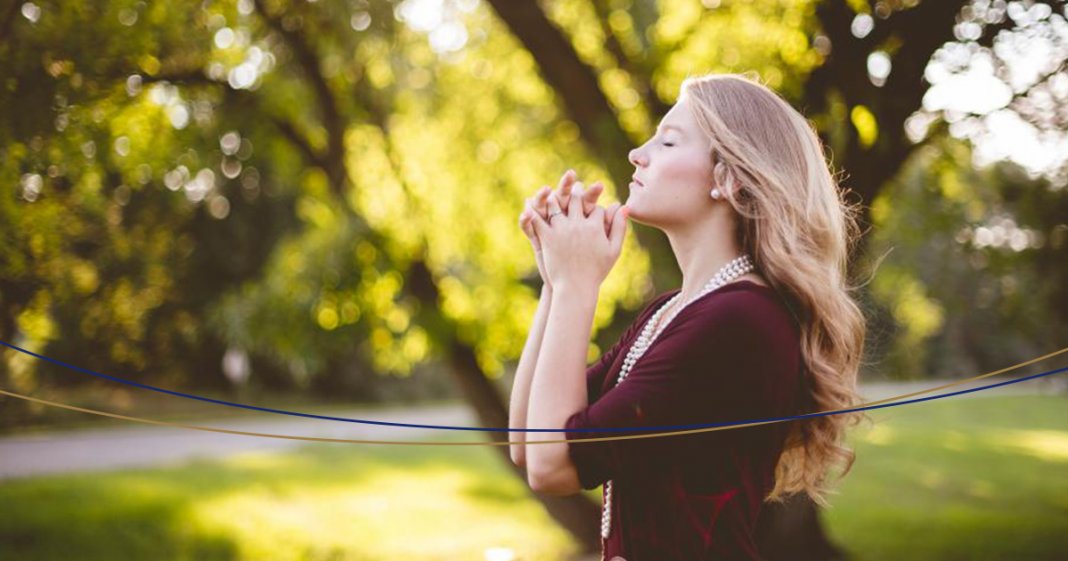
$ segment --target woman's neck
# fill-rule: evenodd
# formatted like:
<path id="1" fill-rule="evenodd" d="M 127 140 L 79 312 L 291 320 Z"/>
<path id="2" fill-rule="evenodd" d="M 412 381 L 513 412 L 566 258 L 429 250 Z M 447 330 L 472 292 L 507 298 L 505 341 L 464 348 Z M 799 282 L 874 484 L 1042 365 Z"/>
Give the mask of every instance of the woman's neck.
<path id="1" fill-rule="evenodd" d="M 727 264 L 743 254 L 733 239 L 733 224 L 720 221 L 709 221 L 685 233 L 669 231 L 668 236 L 683 279 L 681 289 L 682 301 L 687 302 L 698 295 L 713 277 Z"/>

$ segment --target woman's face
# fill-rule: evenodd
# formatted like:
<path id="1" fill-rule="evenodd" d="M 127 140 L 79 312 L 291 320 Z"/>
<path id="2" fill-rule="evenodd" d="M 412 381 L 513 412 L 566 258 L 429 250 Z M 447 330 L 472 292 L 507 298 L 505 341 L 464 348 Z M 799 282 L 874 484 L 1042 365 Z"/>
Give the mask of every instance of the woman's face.
<path id="1" fill-rule="evenodd" d="M 636 168 L 626 205 L 630 210 L 630 218 L 644 224 L 661 227 L 688 222 L 706 214 L 711 203 L 710 192 L 712 188 L 712 165 L 710 159 L 710 139 L 700 130 L 689 105 L 688 96 L 684 94 L 662 119 L 656 134 L 644 144 L 630 152 L 629 160 Z"/>

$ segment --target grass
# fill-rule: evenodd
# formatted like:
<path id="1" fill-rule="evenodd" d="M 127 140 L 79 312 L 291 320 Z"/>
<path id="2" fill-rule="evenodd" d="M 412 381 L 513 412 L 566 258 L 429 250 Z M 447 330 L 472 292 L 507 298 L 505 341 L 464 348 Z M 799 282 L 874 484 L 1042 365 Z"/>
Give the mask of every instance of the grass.
<path id="1" fill-rule="evenodd" d="M 874 412 L 875 427 L 856 429 L 851 439 L 858 456 L 852 472 L 845 478 L 825 518 L 834 539 L 848 547 L 858 561 L 914 559 L 986 561 L 999 560 L 1062 560 L 1068 548 L 1068 399 L 1064 396 L 1014 396 L 935 401 Z"/>
<path id="2" fill-rule="evenodd" d="M 310 445 L 295 452 L 243 454 L 224 461 L 199 461 L 177 468 L 133 470 L 97 475 L 46 477 L 0 484 L 0 502 L 9 516 L 0 517 L 0 559 L 161 560 L 348 560 L 485 559 L 485 550 L 497 546 L 525 552 L 523 559 L 559 559 L 575 549 L 567 534 L 555 525 L 490 447 Z"/>
<path id="3" fill-rule="evenodd" d="M 496 553 L 514 552 L 514 560 L 562 560 L 576 553 L 576 545 L 513 475 L 498 452 L 489 447 L 313 445 L 292 452 L 245 454 L 222 461 L 197 461 L 178 467 L 38 478 L 0 483 L 0 560 L 253 560 L 454 560 L 513 559 Z M 1062 560 L 1068 543 L 1068 399 L 1062 396 L 1023 396 L 944 400 L 873 412 L 875 428 L 857 428 L 851 437 L 859 458 L 824 517 L 831 535 L 860 561 L 909 560 Z M 468 439 L 469 433 L 442 438 Z"/>

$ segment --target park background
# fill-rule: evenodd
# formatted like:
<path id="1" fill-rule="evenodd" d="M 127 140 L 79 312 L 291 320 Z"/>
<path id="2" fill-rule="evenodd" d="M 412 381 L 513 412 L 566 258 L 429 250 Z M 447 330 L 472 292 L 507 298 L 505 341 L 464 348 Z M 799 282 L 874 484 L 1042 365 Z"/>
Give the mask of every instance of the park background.
<path id="1" fill-rule="evenodd" d="M 144 384 L 256 405 L 374 418 L 448 410 L 468 426 L 507 427 L 507 395 L 541 284 L 529 245 L 516 224 L 524 199 L 569 168 L 608 185 L 603 202 L 626 201 L 630 149 L 646 140 L 688 76 L 712 72 L 745 72 L 779 92 L 816 126 L 850 200 L 863 204 L 864 235 L 850 266 L 870 328 L 861 380 L 867 396 L 884 397 L 981 374 L 1061 349 L 1068 340 L 1068 33 L 1065 2 L 981 0 L 622 0 L 4 1 L 0 16 L 0 341 L 80 367 Z M 599 491 L 563 498 L 534 495 L 502 448 L 315 444 L 302 448 L 242 450 L 251 437 L 219 436 L 231 453 L 194 454 L 165 465 L 106 465 L 113 452 L 170 447 L 161 432 L 128 444 L 129 424 L 1 396 L 0 559 L 485 559 L 489 561 L 580 558 L 598 552 Z M 1068 548 L 1068 400 L 1061 374 L 1005 390 L 872 412 L 874 423 L 853 431 L 858 460 L 827 511 L 797 500 L 768 516 L 779 522 L 763 536 L 770 559 L 1059 559 Z M 135 417 L 218 426 L 262 416 L 106 381 L 6 347 L 0 350 L 0 390 Z M 678 286 L 678 273 L 663 235 L 637 224 L 600 294 L 589 358 L 608 348 L 652 296 Z M 19 461 L 89 442 L 76 460 L 12 476 Z M 1066 365 L 1059 355 L 1010 374 L 1018 377 Z M 465 431 L 420 437 L 453 440 L 502 437 Z M 419 438 L 407 428 L 375 432 L 378 439 Z M 328 420 L 280 428 L 315 435 Z"/>

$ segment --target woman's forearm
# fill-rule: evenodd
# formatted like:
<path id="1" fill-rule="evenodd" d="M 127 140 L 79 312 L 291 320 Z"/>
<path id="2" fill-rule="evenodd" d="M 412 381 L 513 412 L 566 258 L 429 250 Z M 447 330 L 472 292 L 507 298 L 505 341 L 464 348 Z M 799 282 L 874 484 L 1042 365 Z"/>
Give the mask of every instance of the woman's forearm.
<path id="1" fill-rule="evenodd" d="M 588 398 L 585 376 L 586 357 L 598 295 L 598 287 L 556 287 L 543 343 L 541 347 L 530 392 L 528 420 L 530 428 L 543 428 L 564 427 L 569 417 L 586 406 Z M 573 488 L 577 477 L 568 455 L 568 445 L 565 432 L 533 432 L 527 434 L 527 442 L 533 445 L 527 448 L 528 479 L 536 486 L 546 489 L 561 488 Z M 533 444 L 547 440 L 558 441 L 550 444 Z"/>
<path id="2" fill-rule="evenodd" d="M 536 366 L 537 359 L 542 343 L 548 319 L 552 297 L 552 288 L 546 285 L 542 289 L 538 305 L 514 378 L 509 410 L 509 428 L 527 429 L 527 417 L 530 388 Z M 510 432 L 510 450 L 513 463 L 519 466 L 525 466 L 526 460 L 525 448 L 526 432 Z"/>

